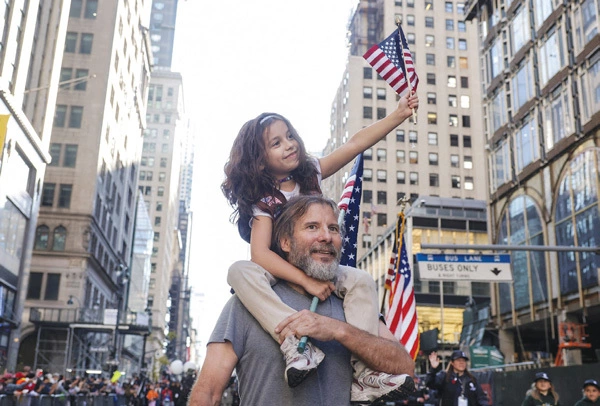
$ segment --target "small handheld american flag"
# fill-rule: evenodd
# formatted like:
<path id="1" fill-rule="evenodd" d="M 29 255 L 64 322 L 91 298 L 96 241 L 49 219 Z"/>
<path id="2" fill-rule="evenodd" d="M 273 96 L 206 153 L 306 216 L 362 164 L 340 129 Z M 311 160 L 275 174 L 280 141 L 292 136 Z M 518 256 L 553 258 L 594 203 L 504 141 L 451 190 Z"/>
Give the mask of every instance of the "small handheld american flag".
<path id="1" fill-rule="evenodd" d="M 391 35 L 381 42 L 371 47 L 363 56 L 366 60 L 393 89 L 398 95 L 402 96 L 410 91 L 415 92 L 418 86 L 419 80 L 415 70 L 414 63 L 407 41 L 400 25 Z"/>
<path id="2" fill-rule="evenodd" d="M 346 183 L 338 206 L 340 209 L 340 223 L 343 215 L 343 222 L 346 232 L 343 242 L 340 264 L 354 267 L 356 264 L 357 240 L 360 212 L 360 203 L 362 192 L 363 156 L 361 152 L 357 157 Z"/>

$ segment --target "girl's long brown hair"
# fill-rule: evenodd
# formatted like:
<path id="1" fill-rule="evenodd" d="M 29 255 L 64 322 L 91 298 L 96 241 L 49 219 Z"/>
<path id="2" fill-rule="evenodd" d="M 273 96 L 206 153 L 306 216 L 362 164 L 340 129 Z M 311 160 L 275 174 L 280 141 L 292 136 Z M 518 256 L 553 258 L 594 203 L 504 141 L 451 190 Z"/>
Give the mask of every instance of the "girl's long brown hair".
<path id="1" fill-rule="evenodd" d="M 309 161 L 303 141 L 289 121 L 283 116 L 273 113 L 262 113 L 242 126 L 233 144 L 229 158 L 224 168 L 225 179 L 221 186 L 222 191 L 230 204 L 234 209 L 230 220 L 236 223 L 240 216 L 252 217 L 252 206 L 265 196 L 272 195 L 279 186 L 278 181 L 266 169 L 266 149 L 264 137 L 264 131 L 276 120 L 281 120 L 286 124 L 292 136 L 299 143 L 298 153 L 299 165 L 292 173 L 295 180 L 300 186 L 300 194 L 321 193 L 317 180 L 317 168 Z"/>
<path id="2" fill-rule="evenodd" d="M 535 399 L 541 401 L 541 394 L 536 385 L 536 382 L 532 382 L 531 389 L 526 393 L 530 395 Z M 559 397 L 558 393 L 554 390 L 554 385 L 549 380 L 550 384 L 550 387 L 548 391 L 550 393 L 551 393 L 554 399 L 555 403 L 558 403 Z"/>

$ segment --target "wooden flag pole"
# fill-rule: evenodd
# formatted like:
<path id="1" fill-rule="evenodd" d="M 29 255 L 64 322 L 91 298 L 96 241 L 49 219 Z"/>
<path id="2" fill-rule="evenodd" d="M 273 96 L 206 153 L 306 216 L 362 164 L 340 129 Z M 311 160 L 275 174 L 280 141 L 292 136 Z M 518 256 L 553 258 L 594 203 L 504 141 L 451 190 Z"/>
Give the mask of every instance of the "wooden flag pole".
<path id="1" fill-rule="evenodd" d="M 399 32 L 398 39 L 402 59 L 405 71 L 405 77 L 407 81 L 409 91 L 409 95 L 413 95 L 413 91 L 407 68 L 404 52 L 402 38 L 400 34 L 401 26 L 400 16 L 397 16 L 395 20 Z M 413 124 L 417 125 L 417 118 L 416 111 L 413 107 L 412 112 Z"/>

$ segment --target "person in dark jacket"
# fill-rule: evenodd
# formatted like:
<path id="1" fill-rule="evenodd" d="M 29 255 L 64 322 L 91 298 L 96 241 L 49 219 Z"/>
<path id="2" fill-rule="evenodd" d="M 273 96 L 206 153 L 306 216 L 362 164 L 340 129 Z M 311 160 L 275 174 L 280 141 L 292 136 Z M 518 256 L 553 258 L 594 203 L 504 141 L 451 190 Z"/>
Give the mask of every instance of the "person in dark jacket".
<path id="1" fill-rule="evenodd" d="M 600 405 L 600 385 L 597 380 L 589 379 L 584 382 L 583 387 L 583 393 L 584 397 L 573 406 L 579 406 Z"/>
<path id="2" fill-rule="evenodd" d="M 426 377 L 426 387 L 437 390 L 440 401 L 440 406 L 489 406 L 489 400 L 487 396 L 472 374 L 467 370 L 467 362 L 469 359 L 463 351 L 457 350 L 451 354 L 451 360 L 446 371 L 441 371 L 440 359 L 438 359 L 437 352 L 433 351 L 429 356 L 431 368 Z"/>
<path id="3" fill-rule="evenodd" d="M 553 385 L 547 373 L 543 372 L 539 372 L 535 374 L 534 381 L 530 390 L 527 391 L 526 396 L 521 406 L 560 406 L 558 393 L 554 389 Z"/>

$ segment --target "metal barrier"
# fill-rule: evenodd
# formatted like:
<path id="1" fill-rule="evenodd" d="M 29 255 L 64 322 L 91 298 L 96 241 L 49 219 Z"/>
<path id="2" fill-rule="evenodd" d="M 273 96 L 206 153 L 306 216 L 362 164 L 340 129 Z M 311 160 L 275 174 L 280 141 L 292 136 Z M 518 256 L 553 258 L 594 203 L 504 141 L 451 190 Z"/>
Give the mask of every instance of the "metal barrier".
<path id="1" fill-rule="evenodd" d="M 43 395 L 33 396 L 28 394 L 14 395 L 8 395 L 4 394 L 0 395 L 0 406 L 127 406 L 127 400 L 125 395 L 109 394 L 87 394 L 67 395 L 63 394 L 57 395 Z"/>

